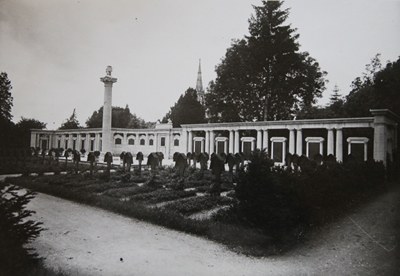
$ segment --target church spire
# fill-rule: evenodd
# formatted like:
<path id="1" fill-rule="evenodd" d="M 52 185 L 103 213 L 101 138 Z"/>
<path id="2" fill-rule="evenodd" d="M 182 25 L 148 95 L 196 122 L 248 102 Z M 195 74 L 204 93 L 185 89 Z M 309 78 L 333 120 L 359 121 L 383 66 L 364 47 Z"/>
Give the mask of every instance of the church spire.
<path id="1" fill-rule="evenodd" d="M 204 104 L 204 92 L 202 80 L 201 65 L 201 59 L 199 59 L 199 64 L 197 80 L 196 86 L 196 90 L 198 98 L 198 101 L 202 104 Z"/>

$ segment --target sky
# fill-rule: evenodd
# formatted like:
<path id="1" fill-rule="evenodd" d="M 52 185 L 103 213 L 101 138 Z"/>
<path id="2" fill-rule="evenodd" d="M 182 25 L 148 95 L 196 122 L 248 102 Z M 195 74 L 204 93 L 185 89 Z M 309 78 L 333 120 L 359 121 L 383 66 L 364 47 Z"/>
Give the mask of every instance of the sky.
<path id="1" fill-rule="evenodd" d="M 7 73 L 12 83 L 13 106 L 12 111 L 13 121 L 17 122 L 23 117 L 37 119 L 48 124 L 46 129 L 56 129 L 70 116 L 75 107 L 79 122 L 84 126 L 88 117 L 103 104 L 104 85 L 99 78 L 105 75 L 106 65 L 113 65 L 113 74 L 118 80 L 113 87 L 113 106 L 129 107 L 132 113 L 148 121 L 155 121 L 163 117 L 186 89 L 196 85 L 198 65 L 201 58 L 203 86 L 207 87 L 209 82 L 216 77 L 215 68 L 224 56 L 233 39 L 239 39 L 248 34 L 248 20 L 253 12 L 253 5 L 261 5 L 261 0 L 77 0 L 0 0 L 0 71 Z M 286 0 L 282 7 L 291 9 L 287 22 L 297 29 L 301 51 L 306 51 L 319 62 L 321 69 L 327 72 L 327 88 L 319 104 L 326 105 L 335 83 L 343 95 L 349 94 L 351 82 L 364 72 L 365 66 L 379 52 L 383 62 L 397 60 L 400 55 L 400 0 L 376 0 L 372 1 L 358 0 Z"/>

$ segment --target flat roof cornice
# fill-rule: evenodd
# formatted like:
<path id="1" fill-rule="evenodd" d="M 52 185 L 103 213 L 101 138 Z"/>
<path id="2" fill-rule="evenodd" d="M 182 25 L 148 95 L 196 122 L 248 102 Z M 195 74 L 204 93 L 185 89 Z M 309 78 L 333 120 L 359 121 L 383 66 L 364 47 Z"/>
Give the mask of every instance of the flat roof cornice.
<path id="1" fill-rule="evenodd" d="M 367 127 L 374 122 L 374 117 L 362 117 L 360 118 L 343 118 L 321 119 L 290 120 L 272 121 L 241 122 L 214 123 L 198 124 L 185 124 L 181 127 L 191 129 L 196 128 L 196 129 L 203 128 L 238 128 L 261 127 L 267 127 L 278 128 L 276 127 L 288 128 L 286 127 L 292 128 L 312 126 L 314 128 L 319 125 L 322 126 L 333 125 L 339 125 L 349 127 L 348 125 L 357 125 L 359 124 Z"/>

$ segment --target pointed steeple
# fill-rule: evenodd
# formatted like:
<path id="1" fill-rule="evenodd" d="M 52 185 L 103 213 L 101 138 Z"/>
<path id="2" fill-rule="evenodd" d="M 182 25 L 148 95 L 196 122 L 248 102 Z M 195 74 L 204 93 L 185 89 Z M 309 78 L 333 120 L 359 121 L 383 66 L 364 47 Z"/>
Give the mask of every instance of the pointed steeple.
<path id="1" fill-rule="evenodd" d="M 201 64 L 201 59 L 199 59 L 199 63 L 198 74 L 197 79 L 196 88 L 198 99 L 198 101 L 202 104 L 204 104 L 204 91 L 202 81 Z"/>
<path id="2" fill-rule="evenodd" d="M 202 76 L 201 69 L 201 59 L 199 59 L 199 64 L 197 80 L 196 86 L 196 90 L 199 94 L 199 92 L 203 92 Z"/>

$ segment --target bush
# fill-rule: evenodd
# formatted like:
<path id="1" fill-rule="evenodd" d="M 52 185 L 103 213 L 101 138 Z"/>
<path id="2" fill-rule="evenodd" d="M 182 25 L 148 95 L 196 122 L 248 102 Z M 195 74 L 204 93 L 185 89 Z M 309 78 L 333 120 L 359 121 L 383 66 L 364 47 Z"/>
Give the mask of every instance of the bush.
<path id="1" fill-rule="evenodd" d="M 239 173 L 238 183 L 235 189 L 236 195 L 239 202 L 237 208 L 240 217 L 244 219 L 246 223 L 260 228 L 273 237 L 277 239 L 285 235 L 287 230 L 293 229 L 301 220 L 301 210 L 298 205 L 299 200 L 291 181 L 282 182 L 279 177 L 286 172 L 274 168 L 273 161 L 268 158 L 266 152 L 255 151 L 251 156 L 245 171 L 243 168 Z"/>
<path id="2" fill-rule="evenodd" d="M 294 171 L 280 167 L 274 167 L 272 162 L 263 151 L 256 151 L 251 155 L 249 164 L 240 171 L 237 185 L 235 189 L 238 202 L 234 209 L 237 213 L 237 217 L 241 218 L 244 224 L 249 224 L 262 229 L 267 235 L 271 235 L 279 243 L 283 237 L 290 238 L 297 237 L 297 233 L 313 225 L 320 225 L 330 221 L 339 215 L 344 213 L 351 207 L 358 204 L 384 187 L 385 171 L 383 163 L 371 161 L 365 162 L 349 162 L 344 164 L 334 163 L 328 163 L 317 166 L 306 166 L 303 171 Z"/>
<path id="3" fill-rule="evenodd" d="M 22 193 L 19 188 L 12 186 L 6 186 L 0 183 L 0 261 L 0 275 L 21 275 L 26 274 L 37 264 L 39 260 L 36 253 L 31 248 L 27 247 L 28 243 L 37 237 L 42 230 L 41 223 L 26 219 L 34 212 L 25 209 L 28 202 L 32 199 L 34 194 L 31 192 Z"/>

